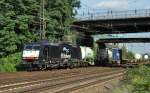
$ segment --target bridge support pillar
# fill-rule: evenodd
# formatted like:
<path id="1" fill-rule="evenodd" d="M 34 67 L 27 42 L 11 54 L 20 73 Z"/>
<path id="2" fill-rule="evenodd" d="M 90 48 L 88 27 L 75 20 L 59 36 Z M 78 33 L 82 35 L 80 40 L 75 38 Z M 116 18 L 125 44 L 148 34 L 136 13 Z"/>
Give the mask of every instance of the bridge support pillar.
<path id="1" fill-rule="evenodd" d="M 106 44 L 104 43 L 98 43 L 98 46 L 97 51 L 95 64 L 98 66 L 103 66 L 107 65 L 108 61 L 108 52 L 106 48 Z"/>

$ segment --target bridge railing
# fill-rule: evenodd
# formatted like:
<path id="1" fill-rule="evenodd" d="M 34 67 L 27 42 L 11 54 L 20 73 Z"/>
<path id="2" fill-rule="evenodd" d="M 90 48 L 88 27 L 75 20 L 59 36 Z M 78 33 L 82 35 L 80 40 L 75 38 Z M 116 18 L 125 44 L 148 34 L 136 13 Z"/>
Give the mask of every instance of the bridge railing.
<path id="1" fill-rule="evenodd" d="M 120 19 L 133 18 L 146 17 L 150 17 L 150 9 L 140 9 L 138 10 L 121 11 L 109 11 L 103 12 L 89 13 L 86 14 L 84 13 L 77 16 L 75 17 L 79 20 L 99 20 L 114 19 Z"/>

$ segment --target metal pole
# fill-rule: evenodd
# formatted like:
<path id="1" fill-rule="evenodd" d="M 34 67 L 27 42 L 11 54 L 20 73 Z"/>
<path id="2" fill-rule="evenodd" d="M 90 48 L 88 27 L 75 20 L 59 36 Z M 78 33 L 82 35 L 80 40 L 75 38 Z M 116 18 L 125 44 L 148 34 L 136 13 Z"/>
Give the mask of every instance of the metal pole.
<path id="1" fill-rule="evenodd" d="M 86 58 L 87 54 L 86 56 L 86 46 L 85 49 L 85 63 L 87 61 Z"/>
<path id="2" fill-rule="evenodd" d="M 41 0 L 40 7 L 40 39 L 42 39 L 42 19 L 41 21 L 42 13 L 41 15 L 42 11 L 42 6 L 41 8 L 42 4 L 42 0 Z"/>
<path id="3" fill-rule="evenodd" d="M 45 0 L 41 0 L 44 2 L 42 2 L 43 14 L 43 32 L 42 30 L 43 34 L 42 32 L 43 36 L 42 34 L 42 39 L 45 39 Z"/>

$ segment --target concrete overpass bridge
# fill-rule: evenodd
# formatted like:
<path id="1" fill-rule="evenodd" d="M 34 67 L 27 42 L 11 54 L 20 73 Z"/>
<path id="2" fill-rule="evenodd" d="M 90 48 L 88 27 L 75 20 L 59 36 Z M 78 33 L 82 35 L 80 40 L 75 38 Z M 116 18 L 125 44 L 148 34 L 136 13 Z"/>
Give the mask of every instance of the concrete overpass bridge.
<path id="1" fill-rule="evenodd" d="M 114 34 L 133 33 L 150 32 L 150 9 L 142 9 L 140 10 L 119 11 L 112 11 L 101 13 L 87 13 L 87 15 L 83 14 L 84 15 L 77 16 L 77 20 L 74 22 L 72 27 L 82 34 L 84 34 L 83 36 L 79 37 L 77 44 L 80 45 L 90 46 L 93 45 L 94 40 L 93 39 L 91 36 L 91 35 L 106 34 L 110 34 L 108 35 Z M 100 65 L 104 63 L 107 63 L 107 58 L 108 58 L 106 50 L 106 46 L 107 47 L 105 43 L 149 43 L 150 41 L 150 37 L 139 38 L 135 38 L 134 36 L 129 38 L 130 37 L 124 38 L 123 37 L 117 38 L 100 38 L 96 41 L 98 44 L 96 59 L 97 64 Z"/>
<path id="2" fill-rule="evenodd" d="M 150 43 L 150 38 L 108 38 L 104 39 L 100 39 L 96 42 L 99 43 Z"/>
<path id="3" fill-rule="evenodd" d="M 83 33 L 87 35 L 102 34 L 112 34 L 129 33 L 135 33 L 146 32 L 150 32 L 150 9 L 140 9 L 142 10 L 138 10 L 120 11 L 112 11 L 101 13 L 91 13 L 77 16 L 77 21 L 74 22 L 72 27 L 76 29 L 79 32 Z"/>
<path id="4" fill-rule="evenodd" d="M 86 36 L 81 36 L 77 37 L 77 45 L 79 45 L 93 47 L 93 42 L 95 42 L 99 44 L 112 43 L 150 43 L 150 37 L 133 37 L 119 36 L 120 37 L 115 36 L 111 36 L 107 35 L 106 37 L 105 35 L 95 36 L 98 38 L 95 38 L 91 36 L 85 35 Z"/>

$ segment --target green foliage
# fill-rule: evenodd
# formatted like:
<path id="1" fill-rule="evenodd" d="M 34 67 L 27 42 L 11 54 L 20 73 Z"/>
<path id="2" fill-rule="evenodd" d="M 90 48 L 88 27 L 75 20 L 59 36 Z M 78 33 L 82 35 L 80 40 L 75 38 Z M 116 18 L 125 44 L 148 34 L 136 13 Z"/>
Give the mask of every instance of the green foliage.
<path id="1" fill-rule="evenodd" d="M 132 93 L 132 86 L 128 85 L 124 85 L 120 84 L 119 85 L 114 87 L 112 91 L 108 93 Z M 118 86 L 119 86 L 119 87 L 118 88 Z"/>
<path id="2" fill-rule="evenodd" d="M 18 70 L 19 65 L 21 61 L 21 53 L 17 53 L 10 55 L 6 57 L 0 59 L 0 72 L 14 72 Z"/>
<path id="3" fill-rule="evenodd" d="M 58 39 L 59 40 L 60 40 L 64 37 L 63 36 L 70 34 L 71 34 L 70 31 L 69 27 L 71 23 L 72 23 L 74 19 L 73 17 L 75 16 L 76 12 L 73 11 L 77 11 L 74 9 L 80 6 L 80 0 L 48 0 L 46 3 L 46 12 L 47 10 L 46 18 L 48 19 L 46 23 L 47 23 L 47 27 L 46 30 L 47 30 L 46 34 L 46 38 L 49 38 L 47 37 L 52 36 Z"/>
<path id="4" fill-rule="evenodd" d="M 137 68 L 128 69 L 128 70 L 125 75 L 123 82 L 118 86 L 112 89 L 114 90 L 110 93 L 150 93 L 150 70 L 149 66 L 145 66 L 141 65 Z"/>
<path id="5" fill-rule="evenodd" d="M 0 3 L 0 50 L 3 50 L 0 52 L 3 52 L 5 56 L 10 54 L 13 53 L 20 51 L 22 46 L 25 42 L 29 42 L 35 39 L 36 38 L 34 33 L 32 32 L 35 31 L 33 26 L 33 28 L 30 27 L 30 23 L 31 25 L 35 19 L 33 19 L 37 16 L 34 16 L 35 11 L 38 12 L 37 9 L 39 6 L 37 8 L 38 2 L 35 0 L 1 0 Z"/>
<path id="6" fill-rule="evenodd" d="M 98 47 L 97 43 L 93 42 L 93 47 L 94 55 L 94 59 L 96 59 L 97 51 Z"/>
<path id="7" fill-rule="evenodd" d="M 41 0 L 0 0 L 0 51 L 1 49 L 0 54 L 3 53 L 3 56 L 7 56 L 7 55 L 21 51 L 23 44 L 29 42 L 36 41 L 39 39 L 40 39 L 40 14 L 41 14 L 40 10 L 41 4 Z M 73 17 L 75 16 L 77 7 L 80 7 L 80 0 L 45 0 L 45 18 L 46 30 L 45 35 L 46 33 L 46 38 L 44 39 L 50 39 L 48 40 L 54 39 L 58 40 L 62 39 L 63 35 L 66 34 L 70 33 L 69 27 L 70 23 L 75 19 Z"/>
<path id="8" fill-rule="evenodd" d="M 134 59 L 134 55 L 136 54 L 132 53 L 134 52 L 128 51 L 127 59 Z"/>
<path id="9" fill-rule="evenodd" d="M 73 45 L 76 45 L 76 34 L 74 33 L 70 33 L 70 34 L 63 36 L 63 41 L 67 42 Z"/>
<path id="10" fill-rule="evenodd" d="M 150 68 L 146 66 L 142 66 L 144 65 L 140 66 L 139 68 L 129 69 L 126 75 L 126 82 L 127 84 L 132 86 L 133 87 L 132 92 L 133 93 L 150 93 Z"/>
<path id="11" fill-rule="evenodd" d="M 122 58 L 125 59 L 134 59 L 134 53 L 130 51 L 129 52 L 125 46 L 123 46 L 122 49 Z"/>

